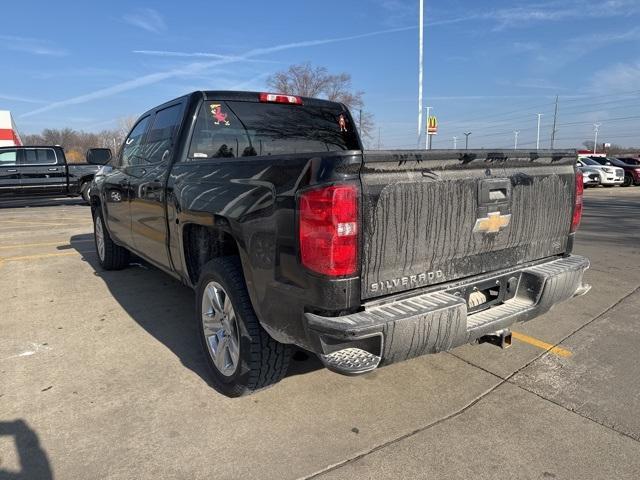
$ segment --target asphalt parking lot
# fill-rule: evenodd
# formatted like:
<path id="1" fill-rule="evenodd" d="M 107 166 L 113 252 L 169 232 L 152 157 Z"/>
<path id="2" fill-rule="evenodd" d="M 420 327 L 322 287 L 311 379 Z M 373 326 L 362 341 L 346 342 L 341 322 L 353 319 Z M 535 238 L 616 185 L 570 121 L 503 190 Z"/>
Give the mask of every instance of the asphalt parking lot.
<path id="1" fill-rule="evenodd" d="M 445 478 L 640 479 L 640 323 L 637 316 L 640 309 L 640 188 L 587 190 L 585 212 L 575 251 L 591 258 L 592 266 L 585 279 L 594 287 L 586 297 L 573 299 L 540 318 L 515 328 L 513 348 L 504 351 L 489 345 L 469 346 L 391 366 L 354 379 L 322 370 L 317 360 L 299 355 L 286 379 L 275 387 L 246 398 L 227 399 L 210 388 L 195 329 L 192 292 L 141 261 L 120 272 L 101 272 L 94 252 L 89 208 L 76 200 L 16 202 L 0 209 L 0 479 L 293 478 Z"/>

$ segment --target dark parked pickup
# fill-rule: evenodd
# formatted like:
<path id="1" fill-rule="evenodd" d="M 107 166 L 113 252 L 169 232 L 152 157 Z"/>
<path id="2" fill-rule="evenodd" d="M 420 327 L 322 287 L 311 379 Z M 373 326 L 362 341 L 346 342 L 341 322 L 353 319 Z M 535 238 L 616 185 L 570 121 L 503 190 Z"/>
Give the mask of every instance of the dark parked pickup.
<path id="1" fill-rule="evenodd" d="M 90 191 L 98 258 L 105 269 L 124 268 L 132 251 L 196 290 L 196 319 L 215 387 L 228 396 L 240 396 L 280 380 L 287 370 L 292 344 L 316 353 L 328 368 L 344 374 L 364 373 L 379 366 L 480 341 L 509 344 L 511 324 L 532 319 L 558 303 L 589 290 L 581 281 L 589 260 L 570 254 L 582 211 L 582 176 L 575 177 L 575 151 L 364 151 L 352 117 L 343 104 L 279 94 L 210 91 L 193 93 L 152 109 L 139 118 L 118 154 L 98 174 Z"/>
<path id="2" fill-rule="evenodd" d="M 24 196 L 82 196 L 87 202 L 89 198 L 89 189 L 94 175 L 100 167 L 89 164 L 68 164 L 62 147 L 56 146 L 39 146 L 17 147 L 0 147 L 0 199 L 9 197 Z"/>

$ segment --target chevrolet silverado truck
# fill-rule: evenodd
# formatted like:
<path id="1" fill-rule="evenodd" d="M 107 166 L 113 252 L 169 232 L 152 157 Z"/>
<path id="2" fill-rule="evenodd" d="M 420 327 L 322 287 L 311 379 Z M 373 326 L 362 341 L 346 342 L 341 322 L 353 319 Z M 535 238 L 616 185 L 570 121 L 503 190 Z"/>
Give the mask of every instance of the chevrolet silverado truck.
<path id="1" fill-rule="evenodd" d="M 54 197 L 69 196 L 82 196 L 85 201 L 89 202 L 89 189 L 94 175 L 100 167 L 89 164 L 68 164 L 62 146 L 11 146 L 9 147 L 0 147 L 0 199 L 30 196 L 50 196 Z"/>
<path id="2" fill-rule="evenodd" d="M 353 118 L 343 104 L 282 94 L 210 91 L 189 94 L 147 111 L 139 118 L 116 157 L 105 151 L 91 151 L 90 161 L 104 164 L 90 190 L 97 254 L 102 268 L 109 270 L 127 267 L 131 251 L 195 290 L 195 318 L 215 389 L 228 396 L 240 396 L 275 383 L 285 375 L 293 345 L 316 353 L 328 369 L 347 375 L 361 374 L 382 366 L 476 342 L 510 343 L 509 326 L 540 316 L 557 303 L 588 292 L 582 280 L 589 260 L 571 253 L 582 210 L 583 178 L 576 174 L 576 151 L 411 150 L 364 151 Z"/>

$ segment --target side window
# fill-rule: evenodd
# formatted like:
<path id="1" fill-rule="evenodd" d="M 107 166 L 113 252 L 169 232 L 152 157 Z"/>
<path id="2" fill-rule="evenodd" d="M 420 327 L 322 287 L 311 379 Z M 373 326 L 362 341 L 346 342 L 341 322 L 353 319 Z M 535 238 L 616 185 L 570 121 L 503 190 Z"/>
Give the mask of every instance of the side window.
<path id="1" fill-rule="evenodd" d="M 2 150 L 0 153 L 0 167 L 5 166 L 7 167 L 16 166 L 17 158 L 17 150 Z"/>
<path id="2" fill-rule="evenodd" d="M 146 163 L 146 162 L 143 156 L 142 145 L 142 140 L 148 124 L 150 117 L 146 116 L 137 123 L 128 136 L 123 145 L 120 164 L 121 167 L 125 167 L 139 165 Z"/>
<path id="3" fill-rule="evenodd" d="M 56 164 L 56 156 L 54 150 L 50 149 L 24 149 L 23 165 L 51 165 Z"/>
<path id="4" fill-rule="evenodd" d="M 164 109 L 157 112 L 153 120 L 152 126 L 145 140 L 145 155 L 147 163 L 157 163 L 161 161 L 166 151 L 169 150 L 172 144 L 172 140 L 179 126 L 182 116 L 182 104 L 178 104 Z"/>
<path id="5" fill-rule="evenodd" d="M 247 131 L 237 117 L 224 102 L 205 102 L 200 108 L 191 141 L 189 152 L 189 159 L 229 158 L 258 155 L 256 151 L 251 145 Z"/>

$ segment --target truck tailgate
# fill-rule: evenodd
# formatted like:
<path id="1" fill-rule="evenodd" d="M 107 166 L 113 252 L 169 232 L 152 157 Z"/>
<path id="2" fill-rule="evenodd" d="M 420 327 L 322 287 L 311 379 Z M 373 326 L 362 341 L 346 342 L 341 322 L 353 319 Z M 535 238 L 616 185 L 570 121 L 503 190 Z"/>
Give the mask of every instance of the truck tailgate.
<path id="1" fill-rule="evenodd" d="M 566 252 L 575 197 L 575 151 L 524 151 L 494 152 L 470 151 L 364 151 L 361 173 L 362 197 L 362 298 L 367 299 L 488 272 L 559 254 Z"/>

